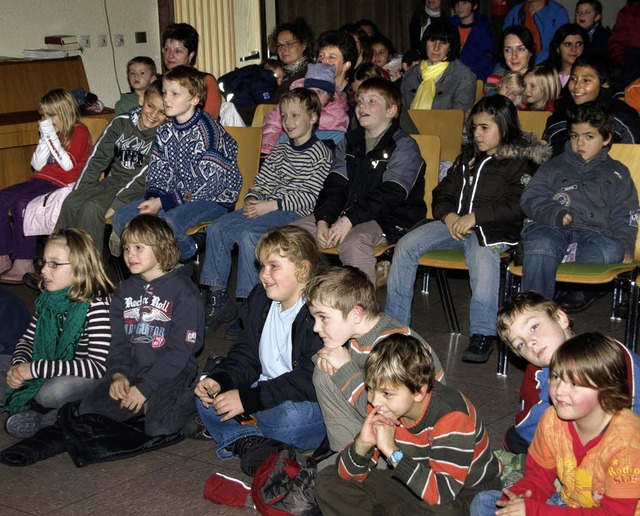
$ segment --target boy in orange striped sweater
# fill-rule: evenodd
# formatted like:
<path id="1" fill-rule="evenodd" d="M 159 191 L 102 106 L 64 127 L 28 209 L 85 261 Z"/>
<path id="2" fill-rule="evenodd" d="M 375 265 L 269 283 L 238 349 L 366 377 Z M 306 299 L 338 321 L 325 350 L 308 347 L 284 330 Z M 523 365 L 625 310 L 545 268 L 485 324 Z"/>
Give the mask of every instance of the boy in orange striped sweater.
<path id="1" fill-rule="evenodd" d="M 365 362 L 364 375 L 370 407 L 360 432 L 352 443 L 340 453 L 336 468 L 326 468 L 319 473 L 314 494 L 323 514 L 423 514 L 428 513 L 467 514 L 473 496 L 488 485 L 499 486 L 500 463 L 491 452 L 488 435 L 480 418 L 471 402 L 461 393 L 434 380 L 435 373 L 433 359 L 423 343 L 408 335 L 394 334 L 379 342 L 373 349 Z M 379 470 L 375 468 L 381 453 L 391 468 Z"/>

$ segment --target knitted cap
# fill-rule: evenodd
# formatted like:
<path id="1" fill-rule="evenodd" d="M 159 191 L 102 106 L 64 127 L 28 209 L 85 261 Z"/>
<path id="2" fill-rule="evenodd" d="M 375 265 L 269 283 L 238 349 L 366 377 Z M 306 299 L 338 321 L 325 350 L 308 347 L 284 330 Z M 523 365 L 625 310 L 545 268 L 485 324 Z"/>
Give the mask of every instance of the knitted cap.
<path id="1" fill-rule="evenodd" d="M 304 88 L 316 88 L 324 90 L 331 94 L 335 92 L 335 64 L 316 63 L 314 64 L 308 64 L 304 82 Z"/>

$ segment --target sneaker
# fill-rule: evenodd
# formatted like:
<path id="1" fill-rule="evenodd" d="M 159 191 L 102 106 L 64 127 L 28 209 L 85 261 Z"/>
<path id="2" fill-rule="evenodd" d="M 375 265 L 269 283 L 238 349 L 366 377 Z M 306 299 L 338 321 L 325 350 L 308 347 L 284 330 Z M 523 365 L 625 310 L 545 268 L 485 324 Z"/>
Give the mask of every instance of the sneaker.
<path id="1" fill-rule="evenodd" d="M 205 326 L 205 334 L 213 333 L 222 323 L 228 322 L 237 317 L 237 308 L 234 300 L 228 297 L 226 290 L 210 290 L 207 296 L 207 300 Z"/>
<path id="2" fill-rule="evenodd" d="M 562 310 L 569 314 L 573 314 L 581 312 L 588 308 L 598 299 L 607 293 L 606 292 L 594 291 L 583 291 L 575 290 L 566 292 L 557 302 Z"/>
<path id="3" fill-rule="evenodd" d="M 119 237 L 115 231 L 112 231 L 109 239 L 108 246 L 112 256 L 116 257 L 120 257 L 122 253 L 121 241 Z"/>
<path id="4" fill-rule="evenodd" d="M 39 283 L 41 276 L 39 273 L 33 272 L 28 272 L 23 277 L 23 282 L 27 287 L 37 291 L 40 291 Z"/>
<path id="5" fill-rule="evenodd" d="M 235 318 L 237 319 L 229 326 L 225 332 L 224 337 L 227 340 L 232 341 L 236 341 L 243 329 L 242 323 L 239 318 Z"/>
<path id="6" fill-rule="evenodd" d="M 266 458 L 285 449 L 295 449 L 292 445 L 284 443 L 283 442 L 257 435 L 251 435 L 238 439 L 232 443 L 231 450 L 241 461 L 241 469 L 246 475 L 254 477 L 256 471 Z"/>
<path id="7" fill-rule="evenodd" d="M 212 440 L 212 437 L 209 433 L 206 427 L 202 421 L 198 413 L 196 413 L 187 418 L 183 426 L 182 432 L 184 436 L 192 439 L 199 440 Z"/>
<path id="8" fill-rule="evenodd" d="M 25 410 L 17 413 L 11 416 L 6 420 L 5 427 L 7 433 L 16 438 L 25 439 L 32 437 L 41 429 L 51 425 L 56 421 L 58 411 L 54 409 L 44 413 L 39 412 L 35 410 Z"/>
<path id="9" fill-rule="evenodd" d="M 496 336 L 489 336 L 478 334 L 473 334 L 470 339 L 468 348 L 462 353 L 462 362 L 483 363 L 487 361 L 494 348 L 494 343 L 497 343 L 500 339 Z"/>

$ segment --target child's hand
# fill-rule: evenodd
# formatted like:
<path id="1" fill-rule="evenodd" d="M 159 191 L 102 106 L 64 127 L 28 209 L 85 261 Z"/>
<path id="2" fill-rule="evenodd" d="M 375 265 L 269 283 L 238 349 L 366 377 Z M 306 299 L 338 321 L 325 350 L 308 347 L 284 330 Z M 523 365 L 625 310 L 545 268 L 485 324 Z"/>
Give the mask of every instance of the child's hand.
<path id="1" fill-rule="evenodd" d="M 7 373 L 6 378 L 7 385 L 13 389 L 21 388 L 25 380 L 32 379 L 29 363 L 21 363 L 12 366 Z M 26 365 L 27 369 L 28 377 L 25 377 L 24 370 Z"/>
<path id="2" fill-rule="evenodd" d="M 121 401 L 120 407 L 127 409 L 134 412 L 134 414 L 137 414 L 143 406 L 146 401 L 146 397 L 142 394 L 136 386 L 132 386 L 129 390 L 129 393 L 127 397 Z"/>
<path id="3" fill-rule="evenodd" d="M 332 375 L 345 364 L 351 360 L 351 356 L 349 350 L 342 346 L 335 348 L 329 348 L 325 346 L 317 352 L 317 357 L 318 355 L 317 367 L 326 373 Z"/>
<path id="4" fill-rule="evenodd" d="M 378 406 L 373 408 L 373 410 L 367 414 L 360 432 L 355 440 L 356 451 L 359 455 L 364 456 L 368 453 L 371 448 L 376 445 L 377 441 L 378 432 L 381 431 L 383 426 L 388 426 L 393 427 L 393 431 L 395 436 L 395 422 L 387 417 L 377 412 L 382 408 Z"/>
<path id="5" fill-rule="evenodd" d="M 350 220 L 346 217 L 342 216 L 333 224 L 329 231 L 327 246 L 334 247 L 340 244 L 346 237 L 352 228 L 352 224 Z"/>
<path id="6" fill-rule="evenodd" d="M 243 214 L 248 218 L 253 219 L 270 212 L 278 210 L 278 205 L 277 201 L 273 200 L 260 200 L 250 199 L 245 202 Z"/>
<path id="7" fill-rule="evenodd" d="M 150 214 L 155 215 L 161 210 L 162 206 L 160 198 L 151 198 L 144 201 L 137 207 L 140 214 Z"/>
<path id="8" fill-rule="evenodd" d="M 398 448 L 395 441 L 396 429 L 400 422 L 389 419 L 385 416 L 378 414 L 380 418 L 385 418 L 378 421 L 375 426 L 376 436 L 376 446 L 386 457 L 390 457 L 392 452 Z"/>
<path id="9" fill-rule="evenodd" d="M 222 422 L 229 420 L 245 411 L 240 398 L 238 389 L 233 389 L 222 394 L 218 394 L 213 401 L 213 405 L 217 415 L 225 414 L 221 419 Z"/>
<path id="10" fill-rule="evenodd" d="M 473 228 L 476 225 L 475 214 L 472 212 L 459 217 L 453 223 L 450 232 L 455 240 L 463 240 L 469 234 L 470 234 Z"/>
<path id="11" fill-rule="evenodd" d="M 324 221 L 317 222 L 316 239 L 320 248 L 323 249 L 330 247 L 328 244 L 329 240 L 329 228 L 328 224 Z"/>
<path id="12" fill-rule="evenodd" d="M 458 239 L 454 230 L 454 226 L 456 222 L 460 219 L 460 216 L 456 213 L 451 212 L 444 217 L 443 221 L 452 237 L 457 240 Z"/>
<path id="13" fill-rule="evenodd" d="M 508 488 L 503 489 L 503 494 L 507 496 L 509 500 L 500 500 L 496 502 L 497 506 L 502 507 L 496 513 L 496 515 L 513 515 L 517 516 L 519 515 L 523 516 L 526 515 L 524 498 L 531 498 L 532 493 L 529 489 L 519 496 L 510 491 Z"/>
<path id="14" fill-rule="evenodd" d="M 205 408 L 209 408 L 210 404 L 212 404 L 221 389 L 219 384 L 211 378 L 203 378 L 197 385 L 194 391 L 195 395 L 199 398 L 202 404 Z"/>
<path id="15" fill-rule="evenodd" d="M 109 396 L 114 400 L 124 400 L 128 396 L 130 389 L 130 383 L 127 377 L 119 373 L 117 373 L 112 376 L 112 382 L 109 389 Z"/>
<path id="16" fill-rule="evenodd" d="M 105 214 L 105 219 L 111 217 L 115 212 L 114 208 L 109 207 Z"/>
<path id="17" fill-rule="evenodd" d="M 628 264 L 629 264 L 633 261 L 632 256 L 627 253 L 625 253 L 623 259 L 623 263 Z"/>
<path id="18" fill-rule="evenodd" d="M 562 221 L 563 226 L 570 226 L 572 223 L 573 219 L 571 214 L 568 213 L 564 215 Z"/>
<path id="19" fill-rule="evenodd" d="M 55 127 L 51 118 L 44 118 L 39 121 L 39 129 L 42 137 L 46 139 L 51 139 L 56 135 L 56 131 Z"/>

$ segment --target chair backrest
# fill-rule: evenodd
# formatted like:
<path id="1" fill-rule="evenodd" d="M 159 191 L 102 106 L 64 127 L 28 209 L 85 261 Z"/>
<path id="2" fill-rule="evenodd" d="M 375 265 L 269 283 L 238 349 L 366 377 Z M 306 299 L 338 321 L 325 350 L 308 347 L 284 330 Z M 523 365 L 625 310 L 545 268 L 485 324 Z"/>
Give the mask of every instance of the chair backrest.
<path id="1" fill-rule="evenodd" d="M 92 138 L 93 144 L 95 145 L 104 130 L 107 126 L 111 120 L 105 118 L 91 117 L 83 117 L 83 121 L 90 133 Z"/>
<path id="2" fill-rule="evenodd" d="M 409 109 L 409 114 L 420 134 L 431 135 L 435 135 L 440 138 L 441 146 L 441 160 L 454 161 L 461 152 L 462 136 L 464 120 L 464 114 L 462 110 L 429 110 Z"/>
<path id="3" fill-rule="evenodd" d="M 623 163 L 629 170 L 637 191 L 640 192 L 640 145 L 636 144 L 613 144 L 608 154 L 614 159 Z M 640 231 L 638 231 L 636 240 L 634 256 L 635 260 L 640 260 Z"/>
<path id="4" fill-rule="evenodd" d="M 441 145 L 440 138 L 433 135 L 412 135 L 418 144 L 422 157 L 426 163 L 425 180 L 425 192 L 424 199 L 427 206 L 427 216 L 433 218 L 432 205 L 432 195 L 433 189 L 438 185 L 439 175 L 440 149 Z"/>
<path id="5" fill-rule="evenodd" d="M 234 139 L 238 145 L 238 165 L 242 175 L 243 183 L 237 203 L 237 207 L 241 206 L 244 198 L 249 188 L 253 186 L 254 180 L 259 170 L 260 164 L 260 153 L 262 133 L 261 128 L 251 127 L 234 127 L 230 126 L 224 128 Z"/>
<path id="6" fill-rule="evenodd" d="M 254 116 L 252 122 L 252 127 L 257 127 L 262 128 L 263 124 L 264 116 L 274 110 L 277 104 L 258 104 L 255 109 Z"/>
<path id="7" fill-rule="evenodd" d="M 481 80 L 477 80 L 476 83 L 475 98 L 475 102 L 477 102 L 483 97 L 484 91 L 484 82 Z"/>
<path id="8" fill-rule="evenodd" d="M 518 111 L 519 120 L 522 130 L 526 132 L 533 133 L 540 141 L 542 138 L 548 117 L 552 114 L 550 111 Z"/>

